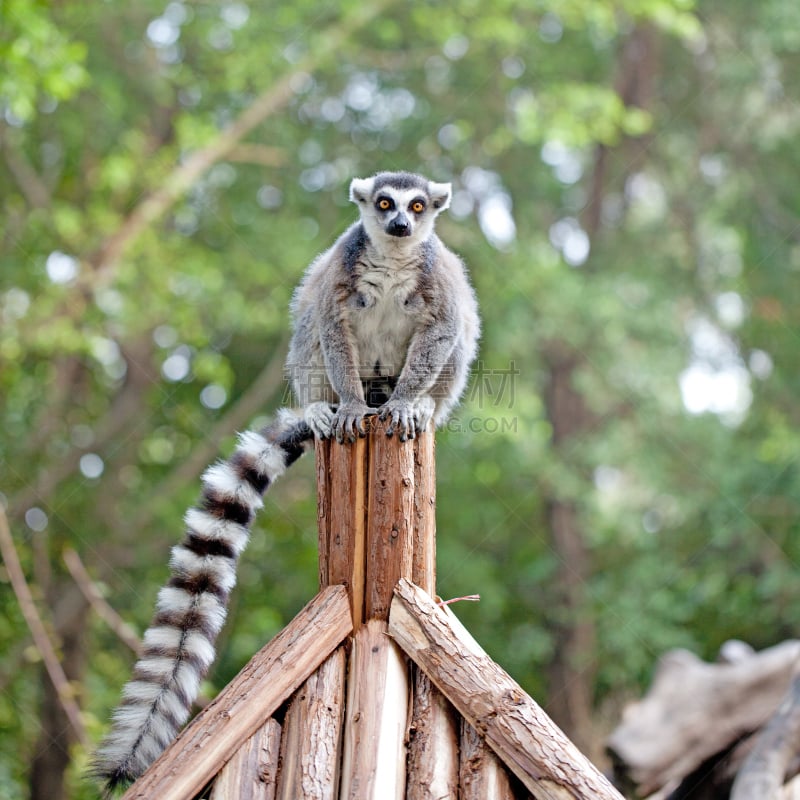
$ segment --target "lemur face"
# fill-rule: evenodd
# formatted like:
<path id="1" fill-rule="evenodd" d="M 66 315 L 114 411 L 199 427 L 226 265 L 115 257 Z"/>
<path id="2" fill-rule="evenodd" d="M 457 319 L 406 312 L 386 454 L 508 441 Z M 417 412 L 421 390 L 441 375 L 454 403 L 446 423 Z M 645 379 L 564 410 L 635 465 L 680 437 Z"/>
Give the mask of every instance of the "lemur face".
<path id="1" fill-rule="evenodd" d="M 378 239 L 409 244 L 425 240 L 430 236 L 436 216 L 449 205 L 451 194 L 451 185 L 431 182 L 420 175 L 402 173 L 381 173 L 368 179 L 353 179 L 350 188 L 350 199 L 358 204 L 366 231 L 373 243 Z"/>

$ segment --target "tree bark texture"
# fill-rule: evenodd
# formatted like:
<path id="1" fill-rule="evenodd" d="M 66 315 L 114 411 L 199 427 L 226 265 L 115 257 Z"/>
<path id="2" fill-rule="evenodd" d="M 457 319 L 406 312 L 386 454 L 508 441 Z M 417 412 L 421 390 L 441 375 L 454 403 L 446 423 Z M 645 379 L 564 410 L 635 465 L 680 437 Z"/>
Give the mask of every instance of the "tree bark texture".
<path id="1" fill-rule="evenodd" d="M 435 581 L 435 466 L 433 432 L 426 432 L 409 441 L 401 442 L 397 436 L 386 437 L 386 424 L 373 417 L 367 418 L 368 436 L 351 444 L 340 444 L 334 441 L 316 441 L 319 542 L 319 574 L 321 586 L 344 584 L 349 593 L 355 629 L 369 619 L 387 619 L 394 586 L 401 577 L 418 580 L 433 592 Z"/>
<path id="2" fill-rule="evenodd" d="M 403 800 L 406 777 L 406 754 L 405 743 L 410 699 L 407 665 L 400 651 L 387 634 L 387 624 L 381 620 L 369 620 L 354 636 L 349 667 L 340 800 Z"/>
<path id="3" fill-rule="evenodd" d="M 290 703 L 284 721 L 284 735 L 281 744 L 281 767 L 276 800 L 295 800 L 299 797 L 309 800 L 336 800 L 338 794 L 345 684 L 346 657 L 344 647 L 340 647 L 332 654 L 295 694 Z"/>
<path id="4" fill-rule="evenodd" d="M 446 606 L 440 609 L 424 591 L 403 579 L 396 587 L 388 631 L 408 656 L 425 672 L 448 699 L 538 800 L 621 800 L 621 796 L 515 681 L 488 657 Z"/>
<path id="5" fill-rule="evenodd" d="M 278 776 L 281 735 L 281 726 L 275 719 L 269 718 L 249 739 L 244 742 L 225 765 L 215 779 L 209 800 L 275 800 Z"/>
<path id="6" fill-rule="evenodd" d="M 408 740 L 408 772 L 406 800 L 459 800 L 459 724 L 454 709 L 423 671 L 416 667 L 412 670 L 414 681 L 412 712 Z"/>

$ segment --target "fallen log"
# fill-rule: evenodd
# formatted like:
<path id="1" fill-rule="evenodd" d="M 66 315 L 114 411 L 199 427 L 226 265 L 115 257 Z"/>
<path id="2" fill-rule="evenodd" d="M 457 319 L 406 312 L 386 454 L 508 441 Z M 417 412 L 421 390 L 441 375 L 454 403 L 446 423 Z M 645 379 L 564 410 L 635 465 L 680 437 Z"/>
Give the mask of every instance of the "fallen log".
<path id="1" fill-rule="evenodd" d="M 721 661 L 709 664 L 686 650 L 671 650 L 661 658 L 651 687 L 643 698 L 626 709 L 621 722 L 608 739 L 607 748 L 614 763 L 615 782 L 636 791 L 636 796 L 654 798 L 728 798 L 732 782 L 753 749 L 752 735 L 763 727 L 776 712 L 800 664 L 800 642 L 792 640 L 758 652 L 741 643 L 727 642 L 721 650 Z M 746 795 L 761 800 L 767 796 L 760 793 Z M 786 764 L 788 774 L 798 767 Z"/>

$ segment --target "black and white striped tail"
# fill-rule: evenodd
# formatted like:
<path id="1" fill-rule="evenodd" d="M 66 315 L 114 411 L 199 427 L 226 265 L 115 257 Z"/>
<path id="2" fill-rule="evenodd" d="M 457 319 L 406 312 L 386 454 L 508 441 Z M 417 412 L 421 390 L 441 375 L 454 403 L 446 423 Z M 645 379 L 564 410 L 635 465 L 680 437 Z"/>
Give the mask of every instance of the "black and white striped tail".
<path id="1" fill-rule="evenodd" d="M 237 562 L 248 541 L 250 526 L 268 488 L 302 453 L 304 443 L 313 437 L 307 424 L 288 412 L 260 432 L 241 433 L 239 443 L 231 458 L 211 466 L 204 474 L 201 503 L 187 512 L 185 539 L 171 550 L 171 580 L 159 592 L 154 618 L 144 635 L 141 658 L 136 662 L 132 679 L 124 686 L 121 704 L 114 713 L 112 729 L 94 757 L 93 772 L 107 782 L 107 790 L 132 782 L 147 769 L 175 737 L 188 718 L 201 681 L 215 657 L 214 643 L 225 619 L 228 597 L 235 584 Z"/>

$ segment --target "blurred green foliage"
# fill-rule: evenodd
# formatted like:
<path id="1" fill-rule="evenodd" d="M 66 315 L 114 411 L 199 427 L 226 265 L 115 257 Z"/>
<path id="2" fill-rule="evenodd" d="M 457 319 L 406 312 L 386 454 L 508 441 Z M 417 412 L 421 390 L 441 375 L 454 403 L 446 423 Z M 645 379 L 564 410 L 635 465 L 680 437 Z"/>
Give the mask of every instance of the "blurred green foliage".
<path id="1" fill-rule="evenodd" d="M 613 709 L 641 690 L 663 650 L 683 645 L 710 659 L 726 638 L 743 638 L 760 648 L 792 635 L 800 607 L 798 531 L 800 384 L 797 355 L 800 255 L 797 133 L 799 127 L 797 7 L 788 1 L 562 0 L 410 3 L 214 2 L 62 3 L 4 0 L 0 36 L 0 487 L 28 578 L 59 642 L 61 600 L 74 590 L 60 556 L 67 545 L 77 549 L 114 607 L 140 631 L 145 627 L 186 507 L 196 498 L 201 467 L 232 447 L 232 435 L 289 401 L 282 381 L 262 379 L 270 361 L 284 358 L 290 294 L 307 264 L 355 217 L 345 192 L 350 177 L 403 167 L 454 183 L 454 204 L 439 233 L 469 264 L 486 322 L 480 362 L 464 405 L 438 439 L 439 593 L 446 597 L 479 592 L 483 601 L 455 607 L 478 640 L 545 706 L 556 608 L 553 579 L 558 561 L 546 529 L 545 503 L 554 497 L 577 504 L 591 557 L 587 614 L 597 627 L 595 699 L 598 709 Z M 215 693 L 315 593 L 316 545 L 313 463 L 301 462 L 272 492 L 241 565 L 241 579 L 208 692 Z M 0 781 L 10 798 L 23 798 L 36 739 L 41 734 L 39 661 L 4 573 L 0 571 Z M 75 686 L 91 736 L 99 738 L 133 659 L 114 635 L 90 614 L 77 621 L 86 656 Z M 592 428 L 556 453 L 543 399 L 548 371 L 540 353 L 556 338 L 582 355 L 573 381 L 593 414 Z M 198 153 L 210 153 L 266 92 L 287 87 L 247 135 L 231 142 L 142 225 L 148 199 L 173 190 L 177 173 Z M 66 796 L 95 796 L 79 776 L 87 755 L 75 747 Z M 646 102 L 624 102 L 623 85 L 644 81 Z M 648 51 L 623 57 L 636 32 L 647 31 Z"/>

